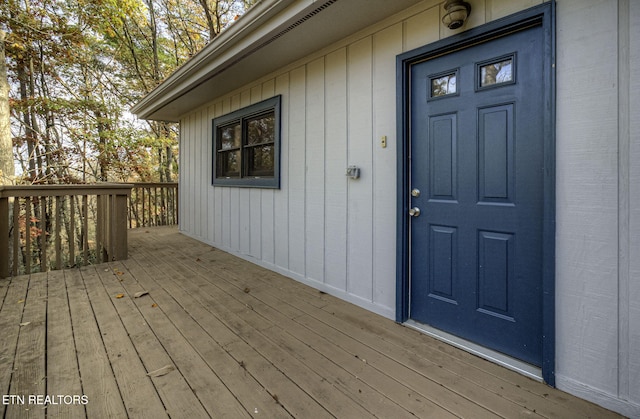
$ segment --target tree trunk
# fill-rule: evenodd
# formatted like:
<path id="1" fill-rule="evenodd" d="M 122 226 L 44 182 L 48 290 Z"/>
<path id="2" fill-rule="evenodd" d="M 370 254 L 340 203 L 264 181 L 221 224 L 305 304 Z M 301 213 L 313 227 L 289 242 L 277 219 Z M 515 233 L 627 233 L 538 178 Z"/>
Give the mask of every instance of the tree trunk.
<path id="1" fill-rule="evenodd" d="M 32 123 L 31 110 L 31 106 L 24 106 L 22 117 L 22 122 L 24 126 L 25 134 L 25 140 L 27 144 L 28 160 L 28 178 L 31 183 L 35 182 L 37 178 L 36 169 L 36 138 L 35 140 L 36 132 Z M 20 95 L 20 99 L 24 102 L 28 101 L 29 95 L 27 88 L 29 81 L 26 79 L 29 77 L 26 66 L 27 66 L 24 58 L 17 60 L 17 77 L 19 81 Z"/>
<path id="2" fill-rule="evenodd" d="M 4 44 L 5 42 L 5 32 L 0 29 L 0 184 L 8 184 L 12 183 L 15 172 L 14 168 L 12 140 L 10 125 L 9 90 L 6 67 L 5 50 Z"/>
<path id="3" fill-rule="evenodd" d="M 217 35 L 217 31 L 214 22 L 211 11 L 208 5 L 206 0 L 199 0 L 199 2 L 202 7 L 207 21 L 207 25 L 209 30 L 209 41 L 213 40 L 216 36 Z"/>
<path id="4" fill-rule="evenodd" d="M 155 11 L 153 3 L 153 0 L 148 0 L 147 4 L 149 8 L 149 20 L 151 32 L 152 40 L 153 66 L 153 77 L 156 84 L 160 79 L 160 70 L 158 50 L 157 35 L 157 28 L 155 16 Z"/>
<path id="5" fill-rule="evenodd" d="M 108 181 L 108 173 L 111 162 L 111 158 L 108 141 L 111 130 L 107 117 L 99 110 L 93 110 L 97 121 L 97 125 L 99 141 L 98 148 L 99 152 L 98 156 L 99 174 L 98 180 L 102 182 Z"/>

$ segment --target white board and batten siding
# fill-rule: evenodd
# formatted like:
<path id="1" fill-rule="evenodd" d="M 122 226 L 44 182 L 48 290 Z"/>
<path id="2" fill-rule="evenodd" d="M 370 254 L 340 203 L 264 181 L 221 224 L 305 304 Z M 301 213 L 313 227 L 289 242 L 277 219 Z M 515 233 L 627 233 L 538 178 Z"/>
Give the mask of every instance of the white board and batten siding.
<path id="1" fill-rule="evenodd" d="M 640 2 L 633 0 L 607 1 L 572 1 L 558 0 L 557 5 L 557 148 L 556 279 L 556 375 L 558 387 L 632 417 L 640 417 L 640 117 Z"/>
<path id="2" fill-rule="evenodd" d="M 452 35 L 440 22 L 442 2 L 427 0 L 284 68 L 188 114 L 181 118 L 180 161 L 180 229 L 186 234 L 390 318 L 395 318 L 396 262 L 396 55 Z M 556 327 L 556 386 L 632 417 L 640 417 L 640 117 L 640 97 L 632 93 L 640 90 L 640 32 L 640 1 L 557 0 L 557 80 Z M 279 190 L 212 187 L 212 119 L 273 96 L 282 94 L 281 135 L 281 186 Z M 473 10 L 466 28 L 477 26 L 543 2 L 534 0 L 470 0 Z M 361 178 L 353 181 L 344 174 L 348 165 L 361 167 Z M 381 137 L 387 136 L 387 148 L 381 148 Z"/>

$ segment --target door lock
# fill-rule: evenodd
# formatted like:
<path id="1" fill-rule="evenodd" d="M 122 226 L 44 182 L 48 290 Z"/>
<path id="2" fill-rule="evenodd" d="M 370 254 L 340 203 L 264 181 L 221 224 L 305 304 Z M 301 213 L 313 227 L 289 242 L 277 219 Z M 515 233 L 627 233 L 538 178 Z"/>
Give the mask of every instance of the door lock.
<path id="1" fill-rule="evenodd" d="M 421 211 L 420 210 L 418 207 L 414 207 L 409 210 L 409 215 L 413 217 L 417 217 L 419 216 Z"/>
<path id="2" fill-rule="evenodd" d="M 415 188 L 411 190 L 411 195 L 414 197 L 419 197 L 421 193 L 419 189 Z"/>

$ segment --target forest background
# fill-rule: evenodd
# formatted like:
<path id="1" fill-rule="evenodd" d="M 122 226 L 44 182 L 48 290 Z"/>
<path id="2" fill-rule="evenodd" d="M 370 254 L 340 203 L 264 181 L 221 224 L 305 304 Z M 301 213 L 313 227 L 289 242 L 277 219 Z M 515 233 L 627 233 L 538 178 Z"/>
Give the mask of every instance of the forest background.
<path id="1" fill-rule="evenodd" d="M 177 125 L 168 123 L 140 121 L 128 112 L 129 108 L 232 23 L 258 0 L 3 0 L 0 5 L 0 184 L 32 184 L 110 182 L 175 182 L 178 172 Z"/>

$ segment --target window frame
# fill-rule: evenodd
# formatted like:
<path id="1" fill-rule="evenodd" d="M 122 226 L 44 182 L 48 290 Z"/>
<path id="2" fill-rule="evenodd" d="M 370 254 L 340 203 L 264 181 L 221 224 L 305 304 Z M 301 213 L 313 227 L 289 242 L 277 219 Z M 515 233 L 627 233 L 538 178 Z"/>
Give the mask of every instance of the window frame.
<path id="1" fill-rule="evenodd" d="M 517 62 L 517 55 L 515 51 L 514 52 L 482 61 L 475 64 L 475 91 L 478 92 L 491 89 L 499 88 L 505 86 L 512 85 L 517 83 L 517 75 L 518 71 Z M 509 80 L 486 85 L 482 86 L 482 80 L 481 73 L 482 67 L 503 62 L 511 59 L 511 65 L 512 67 L 511 72 L 512 78 Z"/>
<path id="2" fill-rule="evenodd" d="M 458 68 L 448 70 L 432 74 L 428 76 L 428 95 L 427 100 L 430 101 L 439 100 L 447 98 L 455 97 L 460 95 L 460 89 L 458 88 L 458 84 L 460 80 L 460 69 Z M 446 93 L 441 95 L 433 96 L 433 82 L 438 79 L 450 75 L 454 75 L 456 80 L 456 88 L 455 92 L 451 93 Z"/>
<path id="3" fill-rule="evenodd" d="M 266 188 L 280 189 L 280 149 L 281 135 L 280 122 L 281 94 L 271 98 L 213 119 L 212 124 L 212 186 L 220 186 Z M 250 150 L 255 149 L 256 145 L 248 144 L 247 121 L 272 112 L 274 116 L 273 163 L 273 176 L 261 176 L 249 175 L 249 158 Z M 218 157 L 223 150 L 219 146 L 218 142 L 220 129 L 234 123 L 240 123 L 241 140 L 239 148 L 233 149 L 240 152 L 240 165 L 238 177 L 225 177 L 217 175 Z"/>

